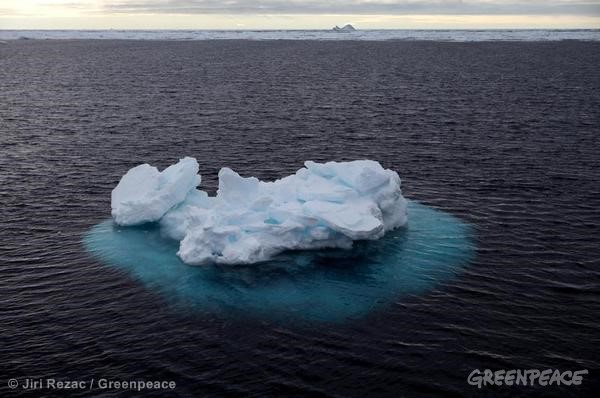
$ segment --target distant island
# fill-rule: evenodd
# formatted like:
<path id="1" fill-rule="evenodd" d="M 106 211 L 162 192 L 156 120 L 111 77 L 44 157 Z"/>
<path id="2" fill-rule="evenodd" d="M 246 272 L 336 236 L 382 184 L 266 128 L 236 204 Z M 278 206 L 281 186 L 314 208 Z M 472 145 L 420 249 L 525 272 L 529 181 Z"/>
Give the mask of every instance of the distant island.
<path id="1" fill-rule="evenodd" d="M 336 25 L 332 30 L 336 32 L 351 32 L 356 30 L 351 24 L 347 24 L 341 28 L 340 27 Z"/>

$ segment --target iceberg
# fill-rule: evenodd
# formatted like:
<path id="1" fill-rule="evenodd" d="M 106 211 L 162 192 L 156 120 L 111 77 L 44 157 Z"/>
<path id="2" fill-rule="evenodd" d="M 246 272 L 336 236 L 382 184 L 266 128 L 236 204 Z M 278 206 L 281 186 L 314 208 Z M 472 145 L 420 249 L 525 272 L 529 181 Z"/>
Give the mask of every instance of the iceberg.
<path id="1" fill-rule="evenodd" d="M 131 226 L 155 222 L 166 237 L 179 241 L 178 257 L 188 265 L 223 264 L 250 264 L 265 261 L 284 251 L 335 248 L 350 249 L 355 240 L 377 240 L 386 233 L 407 223 L 407 203 L 401 192 L 401 180 L 396 172 L 382 167 L 378 162 L 370 160 L 318 163 L 309 160 L 295 174 L 270 182 L 261 181 L 254 177 L 243 177 L 229 168 L 219 170 L 219 182 L 216 196 L 211 196 L 197 188 L 201 181 L 198 162 L 194 158 L 186 157 L 161 172 L 147 164 L 134 167 L 123 176 L 111 195 L 112 216 L 117 225 Z"/>
<path id="2" fill-rule="evenodd" d="M 336 25 L 331 29 L 336 32 L 341 32 L 345 33 L 346 32 L 352 32 L 356 30 L 351 24 L 347 24 L 340 28 L 339 26 Z"/>

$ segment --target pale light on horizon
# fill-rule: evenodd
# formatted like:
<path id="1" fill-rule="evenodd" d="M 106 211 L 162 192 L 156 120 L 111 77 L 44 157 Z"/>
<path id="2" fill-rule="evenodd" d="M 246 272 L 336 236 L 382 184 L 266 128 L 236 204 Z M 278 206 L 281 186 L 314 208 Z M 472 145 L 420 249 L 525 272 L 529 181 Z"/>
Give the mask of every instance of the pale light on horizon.
<path id="1" fill-rule="evenodd" d="M 328 29 L 335 25 L 351 23 L 360 29 L 472 29 L 533 28 L 600 29 L 600 0 L 582 2 L 566 0 L 534 1 L 520 3 L 498 0 L 398 1 L 380 0 L 365 2 L 361 0 L 343 0 L 346 2 L 309 1 L 300 5 L 279 0 L 235 0 L 219 4 L 212 0 L 5 0 L 0 5 L 0 29 Z M 336 8 L 342 11 L 351 10 L 351 12 L 335 12 Z"/>

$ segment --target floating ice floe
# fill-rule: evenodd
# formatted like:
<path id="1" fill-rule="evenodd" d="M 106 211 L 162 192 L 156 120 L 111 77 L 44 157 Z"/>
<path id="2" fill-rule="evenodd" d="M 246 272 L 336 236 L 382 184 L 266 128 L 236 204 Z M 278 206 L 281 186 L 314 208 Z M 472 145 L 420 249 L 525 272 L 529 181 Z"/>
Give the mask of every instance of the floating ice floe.
<path id="1" fill-rule="evenodd" d="M 286 250 L 337 248 L 350 248 L 354 240 L 377 240 L 389 231 L 407 223 L 407 203 L 401 192 L 401 180 L 396 172 L 384 168 L 376 161 L 366 160 L 320 163 L 309 161 L 294 174 L 272 182 L 263 182 L 254 177 L 244 178 L 227 167 L 219 171 L 219 185 L 217 195 L 212 197 L 197 188 L 201 180 L 196 159 L 187 157 L 161 172 L 147 164 L 134 167 L 124 175 L 112 193 L 111 203 L 113 220 L 119 225 L 128 226 L 157 222 L 165 235 L 180 242 L 177 254 L 186 264 L 197 265 L 214 263 L 237 264 L 248 264 L 267 260 Z"/>

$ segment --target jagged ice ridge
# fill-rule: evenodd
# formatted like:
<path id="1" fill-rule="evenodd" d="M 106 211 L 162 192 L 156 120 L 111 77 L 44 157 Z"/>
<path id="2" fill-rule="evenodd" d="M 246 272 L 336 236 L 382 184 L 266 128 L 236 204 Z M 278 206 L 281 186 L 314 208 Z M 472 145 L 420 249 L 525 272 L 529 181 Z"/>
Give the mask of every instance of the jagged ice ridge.
<path id="1" fill-rule="evenodd" d="M 161 172 L 155 167 L 145 164 L 134 167 L 125 174 L 112 192 L 111 203 L 113 220 L 119 225 L 128 226 L 157 221 L 165 235 L 180 242 L 178 254 L 182 261 L 191 265 L 218 263 L 231 264 L 245 264 L 264 261 L 285 250 L 335 248 L 351 248 L 353 240 L 370 240 L 382 238 L 385 232 L 404 225 L 407 221 L 407 203 L 401 192 L 401 180 L 396 172 L 382 167 L 378 162 L 370 160 L 318 163 L 309 160 L 294 174 L 272 182 L 259 181 L 256 177 L 245 178 L 228 168 L 220 169 L 217 195 L 212 197 L 197 188 L 201 181 L 198 162 L 194 158 L 186 157 Z"/>

